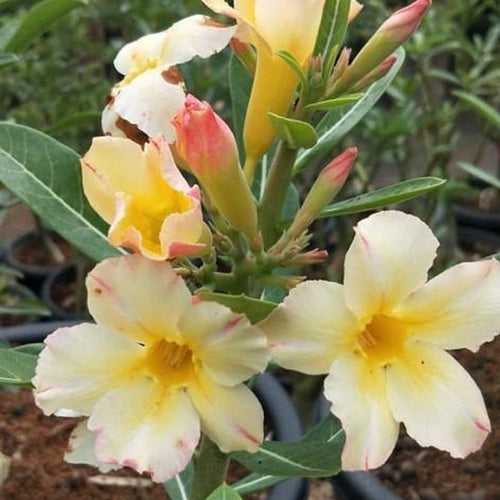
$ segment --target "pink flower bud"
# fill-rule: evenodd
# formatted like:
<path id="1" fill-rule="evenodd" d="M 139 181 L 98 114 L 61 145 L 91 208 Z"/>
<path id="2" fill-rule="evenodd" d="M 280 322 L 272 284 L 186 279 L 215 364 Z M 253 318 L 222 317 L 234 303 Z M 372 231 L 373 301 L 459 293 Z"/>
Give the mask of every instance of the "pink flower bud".
<path id="1" fill-rule="evenodd" d="M 258 237 L 256 206 L 240 165 L 237 144 L 231 129 L 213 110 L 209 104 L 189 95 L 186 99 L 184 107 L 173 119 L 177 137 L 175 145 L 177 156 L 197 178 L 209 197 L 211 202 L 233 227 L 242 232 L 247 236 L 252 244 L 256 244 Z"/>
<path id="2" fill-rule="evenodd" d="M 352 89 L 352 93 L 360 92 L 366 89 L 371 85 L 386 75 L 391 69 L 397 60 L 397 56 L 392 55 L 387 58 L 374 70 L 367 75 L 356 84 Z"/>
<path id="3" fill-rule="evenodd" d="M 407 41 L 410 36 L 415 32 L 432 3 L 432 0 L 415 0 L 412 4 L 396 12 L 386 21 L 382 25 L 362 49 L 348 69 L 344 73 L 342 77 L 337 83 L 334 89 L 334 95 L 340 95 L 350 90 L 367 75 L 374 70 L 391 54 L 400 46 Z"/>
<path id="4" fill-rule="evenodd" d="M 331 203 L 342 188 L 347 180 L 358 153 L 357 147 L 351 147 L 333 160 L 321 173 L 307 196 L 292 225 L 289 230 L 289 235 L 290 239 L 296 238 L 308 228 L 312 222 L 318 218 L 321 212 L 327 205 Z"/>

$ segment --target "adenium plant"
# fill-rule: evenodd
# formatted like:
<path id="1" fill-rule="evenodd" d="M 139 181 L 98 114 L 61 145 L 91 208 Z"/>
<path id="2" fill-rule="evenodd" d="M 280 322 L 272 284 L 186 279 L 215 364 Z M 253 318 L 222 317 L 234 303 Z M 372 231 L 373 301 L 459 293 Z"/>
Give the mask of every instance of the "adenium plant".
<path id="1" fill-rule="evenodd" d="M 178 22 L 164 32 L 148 35 L 123 47 L 114 64 L 124 78 L 112 90 L 102 118 L 104 136 L 96 138 L 81 161 L 84 194 L 95 211 L 109 224 L 108 239 L 123 254 L 100 262 L 87 277 L 88 307 L 95 322 L 57 330 L 46 339 L 33 382 L 36 403 L 46 414 L 81 419 L 73 432 L 65 459 L 69 462 L 91 464 L 106 473 L 126 466 L 168 485 L 174 480 L 183 485 L 183 499 L 225 498 L 228 462 L 235 458 L 258 475 L 260 488 L 288 477 L 332 475 L 341 470 L 366 470 L 382 466 L 394 449 L 401 423 L 419 444 L 449 451 L 453 457 L 464 457 L 480 448 L 491 429 L 482 395 L 472 379 L 446 351 L 463 348 L 475 351 L 500 330 L 500 264 L 494 260 L 460 264 L 427 281 L 439 244 L 429 227 L 415 216 L 392 210 L 378 212 L 360 221 L 345 259 L 344 284 L 307 280 L 308 266 L 327 261 L 329 249 L 310 248 L 311 224 L 323 216 L 348 179 L 358 155 L 355 147 L 329 155 L 300 207 L 287 219 L 283 211 L 301 153 L 328 140 L 319 136 L 322 114 L 362 100 L 398 63 L 397 50 L 417 28 L 432 1 L 417 0 L 389 18 L 351 61 L 351 50 L 343 45 L 348 26 L 363 10 L 355 0 L 235 0 L 233 6 L 222 0 L 203 0 L 218 18 L 196 15 Z M 326 375 L 324 392 L 334 414 L 298 442 L 280 446 L 264 441 L 264 411 L 252 391 L 252 377 L 266 370 L 271 361 L 286 369 L 312 375 Z M 228 124 L 186 88 L 179 65 L 198 57 L 206 58 L 230 45 L 252 85 L 240 146 Z M 280 305 L 263 299 L 270 286 L 290 292 Z M 185 472 L 194 466 L 194 480 L 184 481 Z"/>

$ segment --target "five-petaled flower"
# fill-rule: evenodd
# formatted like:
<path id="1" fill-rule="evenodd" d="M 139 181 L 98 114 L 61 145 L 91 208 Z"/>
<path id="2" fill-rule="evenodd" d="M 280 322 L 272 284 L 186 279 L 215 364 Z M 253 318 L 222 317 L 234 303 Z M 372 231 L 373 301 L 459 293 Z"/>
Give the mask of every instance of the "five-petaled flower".
<path id="1" fill-rule="evenodd" d="M 414 216 L 395 211 L 385 211 L 359 222 L 354 240 L 346 256 L 344 285 L 322 281 L 310 281 L 298 286 L 261 326 L 268 336 L 274 358 L 284 367 L 310 374 L 329 374 L 325 384 L 325 395 L 332 403 L 332 412 L 341 419 L 346 435 L 346 443 L 342 457 L 344 469 L 369 469 L 382 465 L 390 455 L 397 440 L 400 423 L 404 423 L 408 433 L 422 445 L 449 451 L 453 457 L 464 457 L 480 448 L 490 431 L 490 424 L 481 393 L 472 379 L 446 350 L 466 348 L 475 351 L 485 342 L 492 340 L 500 328 L 500 263 L 494 260 L 460 264 L 444 272 L 426 283 L 428 272 L 436 255 L 438 242 L 427 225 Z"/>
<path id="2" fill-rule="evenodd" d="M 200 200 L 200 189 L 196 186 L 190 187 L 174 163 L 170 150 L 164 139 L 152 140 L 146 144 L 144 150 L 132 140 L 114 137 L 100 137 L 93 140 L 92 146 L 81 162 L 84 192 L 91 205 L 110 226 L 109 239 L 114 246 L 121 246 L 155 260 L 162 260 L 185 256 L 196 256 L 207 250 L 205 240 L 209 240 L 208 228 L 204 225 Z"/>
<path id="3" fill-rule="evenodd" d="M 150 261 L 139 255 L 110 259 L 98 265 L 87 278 L 89 309 L 97 323 L 60 329 L 48 337 L 39 359 L 34 380 L 36 404 L 47 414 L 88 417 L 77 426 L 71 438 L 66 460 L 72 463 L 86 463 L 107 470 L 117 467 L 131 467 L 140 473 L 149 472 L 155 482 L 167 481 L 187 466 L 203 432 L 225 452 L 240 450 L 255 452 L 263 438 L 263 413 L 259 402 L 243 382 L 266 367 L 268 360 L 267 342 L 262 332 L 245 318 L 216 303 L 204 302 L 192 297 L 186 285 L 167 263 Z"/>
<path id="4" fill-rule="evenodd" d="M 195 15 L 179 21 L 163 32 L 147 35 L 123 47 L 114 61 L 115 69 L 124 76 L 123 80 L 113 88 L 109 102 L 103 113 L 102 122 L 103 129 L 106 134 L 123 137 L 130 136 L 131 124 L 150 137 L 162 136 L 171 143 L 176 137 L 170 120 L 183 105 L 185 96 L 182 79 L 175 69 L 176 65 L 188 62 L 197 56 L 207 58 L 225 48 L 235 33 L 235 27 L 225 27 L 202 15 Z"/>

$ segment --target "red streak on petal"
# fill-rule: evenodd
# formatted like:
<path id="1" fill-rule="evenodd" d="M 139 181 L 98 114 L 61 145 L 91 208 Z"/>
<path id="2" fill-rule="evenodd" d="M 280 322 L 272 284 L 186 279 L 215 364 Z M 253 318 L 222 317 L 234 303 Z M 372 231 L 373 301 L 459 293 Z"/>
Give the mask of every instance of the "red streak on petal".
<path id="1" fill-rule="evenodd" d="M 474 419 L 474 425 L 480 430 L 484 432 L 488 433 L 492 430 L 487 426 L 486 426 L 476 419 L 475 421 Z"/>
<path id="2" fill-rule="evenodd" d="M 101 279 L 94 275 L 90 274 L 90 276 L 97 284 L 100 288 L 101 289 L 97 289 L 93 290 L 98 294 L 103 292 L 101 291 L 105 291 L 109 293 L 113 293 L 113 291 L 112 287 Z"/>
<path id="3" fill-rule="evenodd" d="M 242 435 L 248 440 L 253 443 L 257 445 L 260 445 L 260 440 L 259 440 L 254 436 L 247 431 L 247 430 L 240 426 L 237 426 L 237 431 Z"/>

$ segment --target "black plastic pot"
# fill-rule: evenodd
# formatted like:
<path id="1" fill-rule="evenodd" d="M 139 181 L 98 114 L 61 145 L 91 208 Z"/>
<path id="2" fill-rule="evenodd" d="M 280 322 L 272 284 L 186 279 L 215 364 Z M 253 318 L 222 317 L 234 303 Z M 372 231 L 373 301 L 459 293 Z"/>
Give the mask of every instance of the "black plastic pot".
<path id="1" fill-rule="evenodd" d="M 68 265 L 63 267 L 62 267 L 55 272 L 49 275 L 42 284 L 41 297 L 43 301 L 52 312 L 54 319 L 68 321 L 74 321 L 78 320 L 83 321 L 90 319 L 84 312 L 73 312 L 66 309 L 55 300 L 54 299 L 54 290 L 58 283 L 67 283 L 76 280 L 78 272 L 76 265 Z"/>
<path id="2" fill-rule="evenodd" d="M 477 252 L 483 255 L 490 255 L 500 252 L 500 234 L 476 227 L 470 226 L 463 226 L 459 225 L 457 228 L 457 239 L 461 247 L 471 251 Z"/>
<path id="3" fill-rule="evenodd" d="M 500 214 L 482 211 L 477 208 L 468 207 L 456 204 L 453 209 L 458 225 L 478 228 L 488 230 L 500 234 Z"/>
<path id="4" fill-rule="evenodd" d="M 339 500 L 404 500 L 391 491 L 380 481 L 372 474 L 368 472 L 342 472 L 331 478 L 332 485 Z M 326 418 L 330 411 L 330 403 L 322 396 L 318 403 L 318 415 L 320 419 Z"/>
<path id="5" fill-rule="evenodd" d="M 75 326 L 77 324 L 81 323 L 81 321 L 53 321 L 49 322 L 29 323 L 12 327 L 2 327 L 0 330 L 0 339 L 7 342 L 17 344 L 25 344 L 42 342 L 49 335 L 59 328 Z"/>
<path id="6" fill-rule="evenodd" d="M 22 273 L 24 277 L 24 281 L 28 286 L 34 290 L 38 290 L 47 277 L 60 269 L 63 264 L 39 265 L 26 263 L 20 260 L 18 256 L 22 248 L 32 246 L 40 245 L 40 238 L 38 234 L 31 232 L 23 235 L 11 241 L 8 245 L 6 249 L 5 259 L 8 265 Z"/>
<path id="7" fill-rule="evenodd" d="M 257 378 L 253 388 L 264 409 L 264 411 L 270 425 L 274 432 L 274 439 L 280 441 L 295 441 L 299 439 L 303 436 L 303 428 L 300 419 L 292 402 L 286 391 L 277 380 L 271 374 L 262 374 Z M 308 482 L 303 479 L 292 479 L 274 486 L 267 496 L 268 500 L 306 500 L 308 492 Z"/>

